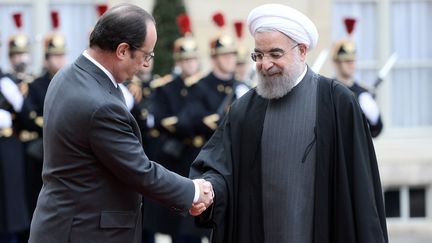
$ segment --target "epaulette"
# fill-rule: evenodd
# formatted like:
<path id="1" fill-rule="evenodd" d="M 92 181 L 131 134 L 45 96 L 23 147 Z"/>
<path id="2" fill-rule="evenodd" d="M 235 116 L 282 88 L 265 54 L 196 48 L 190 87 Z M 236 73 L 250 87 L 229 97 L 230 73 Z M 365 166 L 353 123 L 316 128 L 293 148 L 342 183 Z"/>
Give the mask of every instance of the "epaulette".
<path id="1" fill-rule="evenodd" d="M 163 86 L 167 84 L 173 80 L 173 75 L 169 74 L 162 77 L 155 79 L 151 81 L 150 80 L 149 86 L 151 89 L 155 89 Z"/>
<path id="2" fill-rule="evenodd" d="M 139 78 L 138 79 L 137 75 L 134 75 L 131 81 L 130 82 L 137 84 L 139 84 L 141 82 Z"/>
<path id="3" fill-rule="evenodd" d="M 201 72 L 199 72 L 186 78 L 184 81 L 186 87 L 190 87 L 192 86 L 201 80 L 204 76 Z"/>

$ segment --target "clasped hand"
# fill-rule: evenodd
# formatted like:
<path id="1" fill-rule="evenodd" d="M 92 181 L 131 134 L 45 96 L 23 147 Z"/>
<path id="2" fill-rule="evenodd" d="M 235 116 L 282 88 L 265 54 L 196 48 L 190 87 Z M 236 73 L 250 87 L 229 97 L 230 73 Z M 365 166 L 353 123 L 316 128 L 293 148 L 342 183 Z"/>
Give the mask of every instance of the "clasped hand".
<path id="1" fill-rule="evenodd" d="M 214 193 L 212 186 L 210 182 L 203 179 L 195 179 L 194 182 L 198 184 L 200 189 L 200 195 L 198 201 L 192 204 L 192 206 L 189 212 L 192 216 L 197 216 L 201 214 L 203 212 L 213 203 Z"/>

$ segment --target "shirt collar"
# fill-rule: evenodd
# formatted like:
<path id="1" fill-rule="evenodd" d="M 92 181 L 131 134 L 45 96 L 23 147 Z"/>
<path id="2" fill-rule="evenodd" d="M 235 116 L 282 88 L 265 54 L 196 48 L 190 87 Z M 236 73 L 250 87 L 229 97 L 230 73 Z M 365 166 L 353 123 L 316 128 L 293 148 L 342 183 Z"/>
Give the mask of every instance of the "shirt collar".
<path id="1" fill-rule="evenodd" d="M 109 78 L 113 84 L 117 89 L 118 85 L 117 83 L 116 83 L 114 78 L 112 74 L 102 65 L 98 62 L 92 57 L 88 54 L 87 50 L 84 50 L 83 55 L 85 57 L 91 61 L 94 64 L 102 70 Z"/>
<path id="2" fill-rule="evenodd" d="M 302 80 L 305 76 L 307 71 L 307 65 L 305 65 L 304 71 L 302 73 L 298 78 L 295 83 L 294 87 L 298 85 Z"/>

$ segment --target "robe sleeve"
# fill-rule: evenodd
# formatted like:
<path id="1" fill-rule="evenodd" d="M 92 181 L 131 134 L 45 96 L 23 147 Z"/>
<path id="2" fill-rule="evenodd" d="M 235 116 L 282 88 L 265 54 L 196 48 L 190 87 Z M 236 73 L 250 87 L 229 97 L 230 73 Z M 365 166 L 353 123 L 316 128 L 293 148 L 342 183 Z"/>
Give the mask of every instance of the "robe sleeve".
<path id="1" fill-rule="evenodd" d="M 377 161 L 371 137 L 365 116 L 363 114 L 359 105 L 353 96 L 345 95 L 344 92 L 336 92 L 335 99 L 335 109 L 337 116 L 336 122 L 337 130 L 337 144 L 338 152 L 336 158 L 337 162 L 335 168 L 337 174 L 346 176 L 339 176 L 335 184 L 338 197 L 344 197 L 345 204 L 339 205 L 338 209 L 339 213 L 337 217 L 345 217 L 345 219 L 352 217 L 352 220 L 344 221 L 349 223 L 342 225 L 338 225 L 337 237 L 341 239 L 350 239 L 354 242 L 362 243 L 371 242 L 388 242 L 381 185 L 379 175 Z"/>
<path id="2" fill-rule="evenodd" d="M 215 195 L 214 202 L 212 206 L 208 208 L 205 212 L 196 218 L 197 224 L 204 227 L 210 227 L 218 231 L 217 235 L 224 235 L 222 231 L 225 229 L 225 223 L 229 218 L 227 213 L 229 205 L 230 195 L 232 191 L 232 176 L 231 141 L 229 129 L 229 115 L 227 115 L 222 123 L 218 128 L 210 139 L 202 149 L 194 162 L 192 163 L 190 171 L 190 179 L 203 178 L 211 182 Z"/>

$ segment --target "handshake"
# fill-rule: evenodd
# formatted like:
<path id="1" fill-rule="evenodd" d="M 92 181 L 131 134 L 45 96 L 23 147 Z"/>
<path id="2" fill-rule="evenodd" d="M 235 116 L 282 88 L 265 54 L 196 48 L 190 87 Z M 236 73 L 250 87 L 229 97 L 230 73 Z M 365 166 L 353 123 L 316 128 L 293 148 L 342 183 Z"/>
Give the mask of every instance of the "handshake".
<path id="1" fill-rule="evenodd" d="M 203 179 L 196 179 L 192 181 L 199 187 L 200 191 L 200 193 L 198 201 L 193 203 L 191 209 L 190 207 L 189 213 L 193 216 L 197 216 L 201 214 L 203 212 L 213 203 L 214 193 L 212 186 L 210 182 Z"/>

